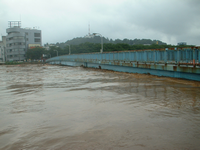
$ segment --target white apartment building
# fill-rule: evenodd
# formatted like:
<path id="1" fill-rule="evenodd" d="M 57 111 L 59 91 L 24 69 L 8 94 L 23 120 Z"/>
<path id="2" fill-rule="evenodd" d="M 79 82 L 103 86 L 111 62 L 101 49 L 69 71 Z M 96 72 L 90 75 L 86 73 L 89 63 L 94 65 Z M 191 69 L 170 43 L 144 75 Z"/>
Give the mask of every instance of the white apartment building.
<path id="1" fill-rule="evenodd" d="M 7 34 L 6 39 L 6 60 L 9 61 L 22 61 L 26 59 L 26 52 L 30 44 L 31 45 L 35 45 L 40 46 L 42 45 L 42 41 L 41 30 L 40 30 L 33 28 L 21 28 L 21 22 L 19 21 L 9 21 L 9 27 L 10 28 L 6 29 Z"/>
<path id="2" fill-rule="evenodd" d="M 0 62 L 5 62 L 6 60 L 6 36 L 2 36 L 2 41 L 0 41 Z"/>

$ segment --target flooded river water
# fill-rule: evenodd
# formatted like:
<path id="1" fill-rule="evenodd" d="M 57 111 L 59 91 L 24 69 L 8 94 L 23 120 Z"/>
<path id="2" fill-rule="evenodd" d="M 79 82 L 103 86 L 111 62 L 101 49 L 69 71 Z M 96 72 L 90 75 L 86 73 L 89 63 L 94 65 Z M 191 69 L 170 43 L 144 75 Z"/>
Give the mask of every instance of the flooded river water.
<path id="1" fill-rule="evenodd" d="M 159 149 L 190 150 L 195 150 L 200 149 L 200 82 L 191 81 L 145 75 L 122 73 L 95 69 L 82 68 L 78 67 L 30 65 L 19 66 L 0 66 L 0 149 L 10 150 L 27 149 L 33 150 L 60 149 L 72 149 L 76 150 L 93 149 L 102 150 L 107 149 L 154 150 Z"/>

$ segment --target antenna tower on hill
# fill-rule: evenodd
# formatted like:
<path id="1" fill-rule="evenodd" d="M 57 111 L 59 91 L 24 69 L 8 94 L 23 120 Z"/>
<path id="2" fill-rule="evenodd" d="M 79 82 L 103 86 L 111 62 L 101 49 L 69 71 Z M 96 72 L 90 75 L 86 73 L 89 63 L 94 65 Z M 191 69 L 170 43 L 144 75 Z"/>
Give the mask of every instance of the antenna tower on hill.
<path id="1" fill-rule="evenodd" d="M 90 32 L 90 22 L 88 25 L 88 35 L 90 36 L 91 35 Z"/>

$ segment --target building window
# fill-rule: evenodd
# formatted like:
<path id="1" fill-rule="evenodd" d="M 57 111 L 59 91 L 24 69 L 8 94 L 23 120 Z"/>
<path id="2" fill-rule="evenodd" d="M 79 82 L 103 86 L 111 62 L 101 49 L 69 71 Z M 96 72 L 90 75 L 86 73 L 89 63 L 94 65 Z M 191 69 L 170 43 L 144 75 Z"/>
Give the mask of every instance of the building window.
<path id="1" fill-rule="evenodd" d="M 26 40 L 27 41 L 29 41 L 28 37 Z"/>
<path id="2" fill-rule="evenodd" d="M 34 41 L 37 42 L 41 42 L 41 39 L 36 39 L 35 37 Z"/>
<path id="3" fill-rule="evenodd" d="M 28 35 L 28 33 L 26 31 L 26 35 Z"/>
<path id="4" fill-rule="evenodd" d="M 25 43 L 18 43 L 18 45 L 25 45 Z"/>
<path id="5" fill-rule="evenodd" d="M 41 37 L 41 34 L 39 33 L 34 33 L 34 37 Z"/>

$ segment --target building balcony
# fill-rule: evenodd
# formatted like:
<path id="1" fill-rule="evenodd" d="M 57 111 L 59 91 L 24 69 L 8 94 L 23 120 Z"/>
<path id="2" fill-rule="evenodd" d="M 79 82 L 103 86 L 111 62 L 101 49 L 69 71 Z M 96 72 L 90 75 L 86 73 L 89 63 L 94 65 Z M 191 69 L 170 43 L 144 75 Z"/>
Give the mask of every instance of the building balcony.
<path id="1" fill-rule="evenodd" d="M 14 45 L 6 47 L 7 50 L 14 49 L 25 49 L 25 45 Z"/>
<path id="2" fill-rule="evenodd" d="M 13 39 L 5 42 L 8 44 L 15 43 L 25 43 L 25 39 Z"/>
<path id="3" fill-rule="evenodd" d="M 23 56 L 17 56 L 19 57 L 15 57 L 7 58 L 9 62 L 10 61 L 20 61 L 25 60 L 25 57 Z"/>
<path id="4" fill-rule="evenodd" d="M 25 33 L 11 33 L 7 35 L 6 38 L 9 39 L 7 38 L 18 37 L 25 37 Z"/>
<path id="5" fill-rule="evenodd" d="M 14 27 L 6 29 L 6 31 L 8 34 L 11 33 L 15 33 L 20 32 L 20 28 L 18 27 Z"/>
<path id="6" fill-rule="evenodd" d="M 25 55 L 26 52 L 24 51 L 14 51 L 10 52 L 7 52 L 7 55 Z"/>

